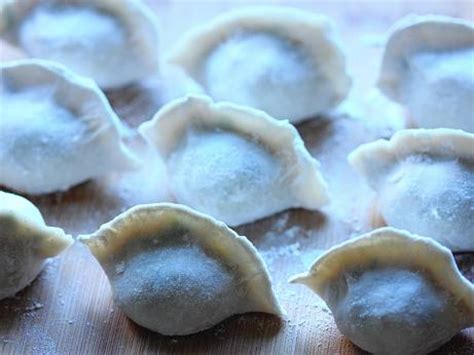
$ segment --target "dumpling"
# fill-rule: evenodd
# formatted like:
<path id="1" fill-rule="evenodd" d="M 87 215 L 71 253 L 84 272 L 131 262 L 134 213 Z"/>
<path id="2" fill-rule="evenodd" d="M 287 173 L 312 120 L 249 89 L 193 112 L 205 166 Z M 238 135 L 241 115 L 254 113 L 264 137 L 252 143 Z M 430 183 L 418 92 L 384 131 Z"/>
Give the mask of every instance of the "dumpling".
<path id="1" fill-rule="evenodd" d="M 414 130 L 399 131 L 389 141 L 381 140 L 360 146 L 349 155 L 349 161 L 366 179 L 370 185 L 377 193 L 376 213 L 390 226 L 408 230 L 414 233 L 431 237 L 455 251 L 474 251 L 474 134 L 452 129 Z"/>
<path id="2" fill-rule="evenodd" d="M 128 169 L 137 165 L 136 161 L 121 141 L 119 130 L 120 121 L 113 111 L 104 95 L 92 81 L 79 76 L 52 62 L 32 60 L 3 63 L 0 67 L 1 78 L 0 91 L 2 102 L 0 109 L 0 184 L 17 191 L 32 194 L 41 194 L 64 190 L 72 186 L 106 173 L 111 170 Z"/>
<path id="3" fill-rule="evenodd" d="M 254 7 L 230 12 L 222 15 L 191 32 L 180 41 L 168 57 L 169 62 L 181 67 L 202 87 L 202 91 L 217 101 L 228 101 L 262 110 L 277 119 L 288 119 L 292 122 L 297 122 L 311 117 L 336 106 L 347 94 L 351 85 L 351 80 L 346 72 L 344 56 L 336 41 L 332 26 L 327 18 L 291 8 L 279 7 Z"/>
<path id="4" fill-rule="evenodd" d="M 405 106 L 410 111 L 414 126 L 426 128 L 454 128 L 474 132 L 474 67 L 474 26 L 471 22 L 443 16 L 408 16 L 396 24 L 386 45 L 378 85 L 382 92 L 392 99 Z"/>
<path id="5" fill-rule="evenodd" d="M 136 206 L 117 217 L 90 236 L 80 236 L 80 240 L 85 243 L 102 266 L 110 281 L 116 303 L 132 320 L 142 326 L 165 335 L 184 335 L 198 332 L 211 327 L 233 315 L 249 312 L 264 312 L 278 315 L 282 312 L 273 293 L 268 273 L 263 261 L 254 247 L 246 238 L 238 235 L 221 222 L 181 205 L 162 203 Z"/>
<path id="6" fill-rule="evenodd" d="M 297 207 L 316 209 L 328 201 L 326 184 L 319 171 L 319 163 L 311 157 L 296 129 L 286 121 L 277 121 L 260 111 L 227 103 L 213 103 L 209 98 L 198 96 L 191 96 L 171 102 L 160 110 L 151 121 L 145 122 L 139 127 L 139 131 L 151 145 L 156 148 L 165 160 L 171 185 L 170 189 L 177 201 L 219 219 L 230 225 L 238 225 L 256 220 L 288 208 Z"/>
<path id="7" fill-rule="evenodd" d="M 39 210 L 30 202 L 24 198 L 16 195 L 0 191 L 0 300 L 13 296 L 32 282 L 41 271 L 47 258 L 56 256 L 73 243 L 73 239 L 60 228 L 46 226 Z"/>
<path id="8" fill-rule="evenodd" d="M 293 277 L 290 282 L 304 284 L 320 296 L 330 308 L 340 331 L 359 347 L 374 354 L 395 355 L 425 354 L 436 349 L 448 341 L 460 330 L 474 325 L 474 287 L 458 270 L 450 251 L 431 239 L 414 235 L 407 232 L 389 228 L 382 228 L 334 247 L 319 257 L 307 272 Z"/>
<path id="9" fill-rule="evenodd" d="M 155 17 L 141 1 L 133 0 L 49 0 L 45 1 L 29 0 L 7 0 L 0 8 L 0 37 L 19 47 L 29 56 L 60 62 L 79 74 L 93 78 L 101 88 L 119 87 L 146 77 L 158 70 L 158 33 Z"/>

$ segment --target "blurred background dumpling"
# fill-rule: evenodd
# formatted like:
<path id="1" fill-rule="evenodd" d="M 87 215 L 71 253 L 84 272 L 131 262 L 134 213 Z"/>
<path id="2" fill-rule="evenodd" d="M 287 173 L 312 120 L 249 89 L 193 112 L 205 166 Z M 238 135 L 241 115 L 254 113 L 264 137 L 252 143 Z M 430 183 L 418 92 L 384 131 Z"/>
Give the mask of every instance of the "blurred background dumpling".
<path id="1" fill-rule="evenodd" d="M 49 0 L 45 1 L 27 0 L 9 0 L 0 5 L 0 37 L 23 50 L 28 56 L 60 62 L 77 73 L 94 79 L 100 87 L 105 89 L 120 87 L 144 78 L 158 71 L 158 31 L 154 14 L 139 0 Z"/>
<path id="2" fill-rule="evenodd" d="M 328 18 L 293 8 L 266 6 L 268 7 L 253 7 L 233 11 L 220 15 L 206 24 L 192 30 L 179 41 L 171 51 L 167 61 L 180 67 L 202 87 L 202 91 L 217 101 L 228 101 L 262 110 L 278 119 L 285 119 L 296 122 L 313 117 L 334 107 L 346 97 L 351 85 L 351 80 L 346 71 L 345 59 L 337 40 L 332 23 Z"/>

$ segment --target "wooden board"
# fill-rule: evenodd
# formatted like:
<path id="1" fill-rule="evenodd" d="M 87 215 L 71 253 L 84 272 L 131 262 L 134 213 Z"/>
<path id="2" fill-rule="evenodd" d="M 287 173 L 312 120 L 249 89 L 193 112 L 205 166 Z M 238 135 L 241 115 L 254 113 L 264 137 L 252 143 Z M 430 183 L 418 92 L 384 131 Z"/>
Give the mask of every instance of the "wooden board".
<path id="1" fill-rule="evenodd" d="M 356 354 L 363 353 L 342 336 L 335 326 L 330 312 L 321 300 L 304 287 L 286 283 L 289 276 L 305 270 L 322 250 L 369 230 L 369 214 L 373 193 L 346 163 L 346 155 L 359 144 L 390 135 L 400 127 L 402 120 L 399 109 L 371 92 L 380 56 L 380 36 L 395 19 L 410 11 L 442 13 L 464 17 L 473 15 L 469 2 L 393 2 L 381 4 L 377 2 L 347 3 L 292 2 L 296 6 L 331 15 L 337 21 L 348 55 L 349 66 L 355 78 L 354 87 L 349 104 L 331 115 L 310 120 L 297 127 L 311 153 L 321 161 L 324 175 L 330 184 L 331 204 L 318 213 L 296 209 L 283 212 L 260 221 L 237 228 L 239 233 L 247 236 L 261 252 L 271 271 L 277 296 L 288 314 L 284 319 L 262 314 L 238 315 L 207 331 L 187 337 L 164 337 L 135 325 L 113 304 L 109 285 L 101 268 L 85 247 L 77 243 L 60 257 L 51 260 L 36 281 L 14 298 L 0 302 L 0 354 L 118 354 L 163 353 L 258 354 Z M 159 81 L 107 93 L 118 113 L 131 127 L 130 145 L 139 152 L 146 162 L 147 169 L 125 174 L 114 174 L 78 186 L 67 192 L 38 197 L 27 196 L 40 208 L 48 224 L 60 226 L 73 235 L 93 232 L 102 224 L 133 205 L 169 199 L 161 165 L 136 135 L 134 128 L 141 122 L 148 119 L 161 105 Z M 184 30 L 211 17 L 220 12 L 237 6 L 237 2 L 195 2 L 158 1 L 150 2 L 162 25 L 163 48 L 168 48 Z M 460 333 L 439 350 L 437 354 L 472 354 L 474 350 L 474 327 Z M 473 280 L 474 254 L 457 256 L 458 263 L 466 276 Z M 11 58 L 11 52 L 2 45 L 2 59 Z"/>

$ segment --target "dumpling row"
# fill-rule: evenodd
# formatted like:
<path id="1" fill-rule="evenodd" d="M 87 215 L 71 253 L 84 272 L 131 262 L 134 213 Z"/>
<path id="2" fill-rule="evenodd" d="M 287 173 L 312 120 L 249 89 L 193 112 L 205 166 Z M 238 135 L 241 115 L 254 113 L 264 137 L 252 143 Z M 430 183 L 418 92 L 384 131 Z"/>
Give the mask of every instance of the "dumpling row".
<path id="1" fill-rule="evenodd" d="M 308 286 L 326 302 L 332 311 L 339 330 L 361 348 L 374 354 L 425 354 L 436 349 L 449 340 L 460 330 L 474 325 L 474 286 L 460 274 L 450 251 L 437 242 L 441 243 L 455 251 L 474 251 L 474 133 L 473 105 L 474 99 L 474 72 L 472 68 L 474 48 L 474 27 L 469 22 L 436 16 L 406 18 L 396 25 L 386 45 L 379 82 L 380 89 L 389 97 L 407 106 L 414 126 L 435 129 L 413 129 L 398 131 L 389 141 L 382 140 L 362 145 L 349 155 L 348 160 L 376 192 L 376 198 L 373 208 L 373 228 L 385 224 L 398 228 L 382 228 L 334 247 L 318 258 L 307 273 L 294 276 L 290 281 Z M 437 127 L 460 128 L 464 130 Z"/>
<path id="2" fill-rule="evenodd" d="M 251 243 L 211 217 L 181 205 L 163 203 L 134 207 L 104 225 L 94 234 L 80 237 L 102 266 L 110 281 L 114 298 L 120 308 L 135 322 L 149 329 L 167 335 L 183 335 L 202 331 L 235 314 L 250 312 L 264 312 L 281 315 L 282 311 L 273 293 L 269 275 L 264 263 Z M 323 298 L 331 309 L 340 330 L 361 348 L 376 354 L 424 354 L 437 348 L 449 340 L 460 330 L 474 325 L 474 286 L 460 274 L 450 251 L 430 238 L 421 237 L 394 228 L 382 228 L 334 247 L 318 258 L 308 272 L 294 277 L 289 281 L 305 284 Z M 40 271 L 45 258 L 55 255 L 72 243 L 72 238 L 57 228 L 46 227 L 38 210 L 24 198 L 0 191 L 0 225 L 2 232 L 2 258 L 0 298 L 10 297 L 31 282 Z"/>
<path id="3" fill-rule="evenodd" d="M 31 193 L 43 193 L 66 189 L 75 184 L 99 175 L 112 168 L 121 168 L 131 164 L 130 156 L 117 137 L 118 120 L 99 91 L 89 83 L 50 63 L 24 62 L 2 66 L 2 93 L 6 100 L 3 114 L 4 126 L 0 149 L 6 168 L 0 176 L 0 183 L 16 190 Z M 233 115 L 240 109 L 222 110 L 210 104 L 198 104 L 206 99 L 191 98 L 171 105 L 157 115 L 152 122 L 144 124 L 141 130 L 153 145 L 159 145 L 168 132 L 154 136 L 150 127 L 172 119 L 173 115 L 184 114 L 188 119 L 206 105 L 213 108 L 195 115 L 209 115 L 234 116 L 231 131 L 245 135 L 237 139 L 234 132 L 219 132 L 227 123 L 217 121 L 204 124 L 205 128 L 198 135 L 195 128 L 204 117 L 193 119 L 182 143 L 175 143 L 176 153 L 161 152 L 169 162 L 170 175 L 177 200 L 219 217 L 231 224 L 242 224 L 287 207 L 303 206 L 314 209 L 326 201 L 324 182 L 299 141 L 296 133 L 282 141 L 290 144 L 280 146 L 295 153 L 290 157 L 285 157 L 278 148 L 274 149 L 286 164 L 282 164 L 268 152 L 270 144 L 256 148 L 250 143 L 268 143 L 268 136 L 250 137 L 255 129 L 266 125 L 250 125 L 245 121 L 266 122 L 262 114 L 240 108 L 241 115 Z M 427 55 L 442 66 L 462 70 L 472 48 L 472 25 L 440 17 L 409 18 L 397 26 L 387 45 L 380 82 L 381 89 L 393 97 L 403 97 L 405 82 L 417 83 L 421 80 L 411 78 L 411 71 L 399 63 Z M 334 65 L 342 60 L 336 60 L 337 48 L 330 40 L 327 22 L 297 11 L 269 10 L 274 15 L 271 20 L 262 15 L 269 9 L 240 11 L 223 17 L 205 29 L 198 30 L 180 45 L 171 58 L 181 61 L 189 58 L 189 64 L 213 59 L 198 58 L 202 56 L 213 57 L 211 47 L 222 47 L 229 37 L 238 36 L 238 40 L 228 40 L 234 43 L 267 34 L 279 39 L 287 29 L 287 35 L 310 47 L 305 41 L 307 32 L 318 33 L 331 55 L 327 63 Z M 9 18 L 19 14 L 47 10 L 57 15 L 70 10 L 58 1 L 43 8 L 33 9 L 33 4 L 7 4 L 2 13 Z M 259 210 L 248 209 L 249 198 L 245 193 L 260 189 L 268 190 L 267 199 L 260 204 Z M 463 203 L 454 202 L 445 208 L 461 208 L 472 203 L 471 186 L 462 184 L 463 190 L 454 195 Z M 240 159 L 243 165 L 230 164 L 224 153 L 237 157 L 234 141 L 239 139 L 242 157 L 244 150 L 255 159 Z M 468 74 L 448 71 L 440 85 L 470 78 Z M 406 215 L 394 213 L 389 217 L 389 206 L 384 206 L 386 219 L 402 219 L 405 224 Z M 208 154 L 209 143 L 222 148 L 222 156 Z M 195 55 L 194 44 L 203 42 L 210 47 Z M 461 60 L 449 61 L 451 57 L 442 55 L 443 51 L 459 53 Z M 430 213 L 439 214 L 434 203 L 421 207 L 427 217 L 427 206 L 431 206 Z M 334 70 L 325 70 L 336 78 L 343 71 L 341 66 Z M 301 191 L 305 183 L 311 185 L 309 197 Z M 472 110 L 460 100 L 453 107 L 467 108 L 469 114 Z M 222 205 L 222 197 L 235 196 L 234 200 Z M 59 167 L 68 174 L 54 174 L 54 169 Z M 203 198 L 203 192 L 208 190 L 213 198 Z M 80 164 L 73 152 L 82 152 Z M 432 117 L 427 109 L 423 106 L 424 117 Z M 48 131 L 44 131 L 44 118 L 48 118 Z M 433 192 L 428 191 L 424 200 L 433 198 Z M 288 177 L 288 171 L 305 172 Z M 453 248 L 472 248 L 468 245 L 453 245 Z M 213 169 L 212 177 L 206 173 L 206 169 Z M 93 145 L 84 143 L 101 138 Z M 459 87 L 468 88 L 472 86 L 468 82 Z M 409 156 L 421 155 L 415 149 Z M 107 160 L 117 167 L 102 164 Z M 57 81 L 65 83 L 59 87 L 55 86 Z M 462 221 L 471 219 L 461 214 Z M 249 32 L 243 40 L 241 32 Z M 82 100 L 71 99 L 79 94 Z M 197 146 L 189 149 L 190 141 Z M 79 1 L 74 6 L 86 6 Z M 114 152 L 117 158 L 108 159 Z M 85 89 L 90 91 L 88 95 L 82 93 Z M 447 41 L 455 36 L 456 42 Z M 194 54 L 186 57 L 183 52 Z M 292 15 L 283 18 L 283 13 Z M 274 64 L 264 61 L 266 66 Z M 456 117 L 467 117 L 456 113 Z M 402 194 L 396 194 L 399 201 Z M 434 36 L 438 31 L 442 36 Z M 434 193 L 447 193 L 443 190 Z"/>
<path id="4" fill-rule="evenodd" d="M 244 237 L 238 235 L 223 223 L 182 205 L 162 203 L 160 204 L 135 206 L 103 226 L 94 234 L 80 237 L 100 263 L 109 278 L 116 303 L 131 319 L 142 326 L 165 335 L 183 335 L 198 332 L 211 327 L 232 315 L 250 312 L 263 312 L 281 315 L 282 311 L 274 294 L 266 266 L 253 245 Z M 61 228 L 46 227 L 40 212 L 30 202 L 22 197 L 0 191 L 0 300 L 14 295 L 35 279 L 42 269 L 45 259 L 57 255 L 74 241 Z"/>
<path id="5" fill-rule="evenodd" d="M 268 274 L 262 260 L 248 240 L 237 235 L 224 225 L 209 217 L 177 205 L 160 204 L 134 208 L 103 227 L 92 236 L 81 238 L 101 263 L 112 284 L 116 301 L 130 318 L 148 328 L 164 334 L 189 334 L 208 328 L 233 314 L 256 311 L 280 314 L 281 310 L 272 292 Z M 210 210 L 234 224 L 244 223 L 292 206 L 318 207 L 327 200 L 325 183 L 318 170 L 318 163 L 310 156 L 296 130 L 286 122 L 277 122 L 262 112 L 229 104 L 215 104 L 206 97 L 190 97 L 171 104 L 152 121 L 140 129 L 150 142 L 159 147 L 163 156 L 173 155 L 169 170 L 174 182 L 184 180 L 182 186 L 186 186 L 189 173 L 201 164 L 210 164 L 208 168 L 198 172 L 194 189 L 183 189 L 177 184 L 175 194 L 204 211 Z M 2 89 L 6 95 L 7 129 L 2 145 L 5 159 L 11 159 L 9 175 L 2 177 L 1 183 L 19 191 L 31 193 L 45 193 L 64 189 L 109 170 L 102 159 L 111 154 L 119 154 L 118 163 L 129 161 L 127 150 L 119 138 L 120 126 L 103 95 L 92 83 L 55 64 L 37 61 L 23 61 L 5 65 L 2 69 Z M 33 252 L 14 235 L 8 251 L 20 249 L 25 253 Z M 22 269 L 17 272 L 30 281 L 40 271 Z M 56 16 L 69 16 L 68 9 L 45 9 Z M 252 199 L 265 190 L 259 209 L 253 208 Z M 222 209 L 219 197 L 227 195 L 236 197 Z M 49 119 L 48 129 L 42 130 L 41 116 Z M 164 128 L 157 139 L 155 125 Z M 60 176 L 56 173 L 58 168 L 70 173 Z M 223 154 L 213 157 L 210 147 Z M 304 185 L 310 186 L 310 194 L 303 193 Z M 23 173 L 24 180 L 9 178 Z M 29 106 L 35 108 L 35 113 L 22 109 Z M 8 297 L 26 285 L 21 283 Z M 182 148 L 192 139 L 191 149 Z M 37 129 L 25 138 L 31 126 Z M 40 8 L 34 16 L 45 16 Z M 88 163 L 101 169 L 96 171 L 90 169 Z M 204 204 L 203 199 L 217 196 Z M 29 143 L 18 148 L 21 141 Z M 74 155 L 78 150 L 86 154 Z M 209 191 L 202 191 L 208 185 Z"/>
<path id="6" fill-rule="evenodd" d="M 319 163 L 311 157 L 296 129 L 286 121 L 277 121 L 263 112 L 229 103 L 214 103 L 206 96 L 190 96 L 174 101 L 162 108 L 152 120 L 143 124 L 139 130 L 151 146 L 156 148 L 167 164 L 169 181 L 175 199 L 232 225 L 247 223 L 291 207 L 318 208 L 328 201 L 326 184 L 319 170 Z M 79 76 L 52 62 L 35 60 L 24 60 L 1 64 L 2 126 L 0 133 L 0 160 L 4 169 L 0 169 L 0 184 L 16 191 L 32 194 L 40 194 L 62 191 L 87 180 L 101 176 L 113 170 L 132 169 L 138 165 L 138 161 L 123 142 L 121 124 L 104 95 L 92 81 Z"/>
<path id="7" fill-rule="evenodd" d="M 279 312 L 264 265 L 249 242 L 209 217 L 177 205 L 159 204 L 134 208 L 103 227 L 92 236 L 82 238 L 103 266 L 113 286 L 115 299 L 132 319 L 142 325 L 165 334 L 187 334 L 208 328 L 232 314 L 253 311 Z M 327 200 L 325 183 L 295 129 L 286 122 L 277 122 L 263 112 L 230 104 L 215 104 L 208 98 L 195 96 L 173 102 L 139 129 L 166 161 L 176 199 L 234 225 L 254 220 L 288 207 L 317 208 Z M 375 353 L 414 353 L 430 351 L 446 341 L 460 329 L 473 324 L 472 286 L 464 280 L 453 266 L 452 256 L 435 243 L 390 229 L 383 229 L 357 241 L 344 243 L 334 261 L 326 265 L 326 254 L 314 265 L 310 274 L 296 279 L 308 284 L 325 298 L 334 311 L 338 327 L 360 346 Z M 0 177 L 1 183 L 23 192 L 42 193 L 64 189 L 105 172 L 103 158 L 117 151 L 122 162 L 132 161 L 120 139 L 118 121 L 101 92 L 90 83 L 51 63 L 23 62 L 2 66 L 2 93 L 8 98 L 5 111 L 7 132 L 0 142 L 0 157 L 11 165 Z M 378 193 L 377 212 L 388 224 L 437 239 L 455 250 L 472 250 L 474 190 L 473 181 L 473 135 L 460 131 L 441 129 L 401 131 L 390 142 L 379 141 L 358 148 L 349 159 Z M 252 13 L 242 13 L 213 24 L 223 37 L 209 42 L 209 32 L 197 33 L 184 47 L 200 43 L 209 45 L 208 52 L 197 54 L 190 63 L 199 67 L 190 70 L 211 96 L 261 108 L 279 117 L 303 117 L 328 108 L 340 99 L 333 99 L 315 108 L 300 104 L 296 113 L 285 108 L 248 100 L 257 94 L 271 91 L 288 98 L 301 97 L 300 86 L 285 82 L 286 78 L 274 78 L 274 72 L 284 67 L 292 74 L 297 68 L 306 70 L 304 86 L 317 90 L 311 72 L 319 67 L 304 66 L 303 53 L 312 49 L 302 40 L 304 50 L 287 41 L 304 38 L 290 30 L 305 22 L 295 14 L 278 25 Z M 394 97 L 403 97 L 418 123 L 425 117 L 433 117 L 426 127 L 445 125 L 450 112 L 441 111 L 449 107 L 455 107 L 455 126 L 470 130 L 472 79 L 462 71 L 472 54 L 472 26 L 443 19 L 432 19 L 404 27 L 393 35 L 387 46 L 380 88 Z M 35 254 L 19 243 L 15 225 L 7 239 L 14 249 L 34 260 L 32 270 L 18 269 L 18 275 L 5 274 L 4 298 L 16 292 L 37 276 L 46 253 Z M 239 52 L 263 44 L 271 53 L 263 53 L 255 68 L 243 64 L 237 90 L 229 90 L 215 80 L 241 61 Z M 449 38 L 451 33 L 466 33 L 466 40 L 458 45 L 431 44 L 431 35 L 437 31 Z M 427 69 L 426 62 L 459 70 L 436 71 L 444 75 L 436 88 L 431 87 L 433 72 Z M 79 149 L 103 170 L 98 171 L 66 154 Z M 440 111 L 432 105 L 444 87 L 461 94 L 449 101 L 439 101 Z M 336 58 L 340 55 L 319 24 L 320 40 Z M 378 307 L 395 285 L 400 290 L 391 307 Z M 428 256 L 439 258 L 443 277 L 435 278 Z M 35 117 L 48 116 L 54 129 L 44 133 Z M 179 263 L 166 263 L 183 257 L 196 263 L 194 272 Z M 394 341 L 387 335 L 379 336 L 380 319 L 385 319 L 390 335 L 398 334 Z M 330 75 L 321 90 L 332 95 L 336 80 Z M 221 301 L 213 319 L 204 317 L 217 298 Z M 405 325 L 415 323 L 426 337 L 411 334 Z M 49 174 L 57 164 L 63 164 L 66 175 Z M 327 71 L 344 83 L 341 67 Z M 90 138 L 99 140 L 92 151 L 84 141 Z M 67 149 L 57 162 L 55 152 L 64 144 Z M 413 297 L 422 297 L 423 301 L 415 307 L 408 301 Z M 253 279 L 257 275 L 265 287 L 258 291 Z M 222 245 L 237 251 L 233 258 L 224 252 Z M 410 64 L 409 69 L 399 67 L 399 56 Z M 189 328 L 184 329 L 178 320 L 189 317 Z M 10 216 L 6 213 L 1 222 L 10 229 Z M 365 258 L 354 263 L 353 249 Z M 314 31 L 317 22 L 308 19 L 306 25 Z M 203 291 L 200 274 L 209 276 Z M 285 39 L 279 25 L 294 37 Z M 37 213 L 30 209 L 29 218 L 38 221 Z M 402 253 L 411 248 L 421 255 Z M 267 101 L 282 103 L 278 95 Z M 255 210 L 255 196 L 263 197 Z M 60 136 L 64 129 L 70 130 L 69 137 Z M 295 56 L 286 57 L 290 51 L 298 52 Z M 378 291 L 366 294 L 367 287 Z M 402 347 L 396 339 L 406 340 Z"/>
<path id="8" fill-rule="evenodd" d="M 181 39 L 167 57 L 167 62 L 178 66 L 195 82 L 189 90 L 208 95 L 217 101 L 229 101 L 262 110 L 276 118 L 296 122 L 312 117 L 334 107 L 347 96 L 351 83 L 340 47 L 331 22 L 327 18 L 291 8 L 268 7 L 252 7 L 227 13 L 193 30 Z M 17 1 L 9 0 L 0 5 L 0 36 L 23 50 L 29 56 L 52 60 L 63 64 L 80 74 L 92 78 L 103 88 L 123 86 L 158 71 L 158 35 L 156 21 L 150 11 L 139 1 L 126 0 L 122 1 L 101 0 L 93 3 L 85 0 L 39 2 L 32 0 Z M 474 56 L 474 26 L 470 22 L 443 16 L 409 16 L 396 23 L 387 42 L 377 86 L 388 96 L 408 108 L 414 125 L 426 128 L 448 127 L 473 132 L 474 73 L 471 69 Z"/>
<path id="9" fill-rule="evenodd" d="M 415 126 L 435 129 L 413 129 L 398 131 L 389 141 L 382 140 L 362 145 L 349 155 L 348 160 L 376 192 L 376 200 L 373 207 L 373 226 L 388 225 L 398 228 L 382 228 L 334 247 L 318 258 L 308 272 L 294 277 L 289 281 L 305 284 L 325 300 L 332 311 L 339 330 L 361 348 L 374 354 L 425 354 L 436 349 L 448 341 L 460 330 L 474 325 L 474 286 L 460 274 L 450 251 L 436 242 L 440 242 L 454 251 L 474 251 L 474 133 L 473 107 L 474 97 L 474 74 L 472 67 L 474 48 L 474 27 L 467 22 L 436 16 L 406 18 L 396 25 L 386 45 L 378 86 L 387 96 L 407 106 Z M 438 127 L 461 128 L 465 131 Z"/>
<path id="10" fill-rule="evenodd" d="M 318 170 L 318 163 L 310 156 L 295 129 L 287 123 L 274 120 L 260 112 L 228 104 L 215 104 L 203 97 L 191 97 L 171 103 L 151 121 L 142 125 L 140 130 L 150 143 L 155 146 L 166 161 L 173 192 L 177 201 L 214 216 L 232 225 L 247 223 L 290 207 L 318 208 L 327 201 L 326 184 Z M 350 155 L 349 160 L 378 193 L 376 212 L 389 225 L 410 230 L 416 233 L 433 237 L 454 250 L 473 250 L 474 170 L 474 134 L 448 129 L 399 131 L 389 143 L 383 140 L 361 146 Z M 103 116 L 93 117 L 90 101 L 86 101 L 85 122 L 70 116 L 60 107 L 55 107 L 54 91 L 50 102 L 43 97 L 45 85 L 22 90 L 10 84 L 11 94 L 6 94 L 6 115 L 3 116 L 0 145 L 0 156 L 5 169 L 1 169 L 0 180 L 2 184 L 23 192 L 40 193 L 60 190 L 110 170 L 104 162 L 119 166 L 130 165 L 131 159 L 118 137 L 117 121 L 99 123 Z M 35 125 L 46 109 L 52 126 L 44 133 L 41 121 Z M 27 102 L 36 112 L 29 114 L 22 96 L 36 95 L 36 106 L 28 96 Z M 10 71 L 17 67 L 5 68 L 4 80 L 8 81 Z M 34 71 L 41 68 L 34 65 L 24 65 Z M 97 100 L 100 109 L 104 110 L 104 101 Z M 58 167 L 68 174 L 56 174 Z M 64 138 L 64 129 L 72 133 Z M 84 154 L 79 158 L 76 153 L 78 149 Z M 44 72 L 51 76 L 55 71 Z M 92 139 L 98 143 L 91 146 Z M 110 155 L 118 158 L 110 160 Z"/>
<path id="11" fill-rule="evenodd" d="M 345 98 L 351 85 L 351 80 L 346 72 L 345 60 L 335 35 L 332 23 L 327 18 L 291 8 L 268 7 L 253 7 L 224 14 L 207 24 L 192 31 L 179 42 L 167 57 L 167 62 L 181 68 L 194 83 L 188 88 L 199 93 L 206 94 L 218 101 L 229 101 L 263 110 L 272 116 L 296 122 L 312 117 L 332 108 Z M 135 82 L 157 72 L 158 68 L 158 32 L 155 17 L 140 0 L 101 0 L 93 2 L 86 0 L 55 0 L 44 2 L 32 0 L 9 0 L 0 5 L 0 37 L 19 48 L 28 56 L 59 62 L 81 75 L 92 78 L 104 89 L 119 87 Z"/>

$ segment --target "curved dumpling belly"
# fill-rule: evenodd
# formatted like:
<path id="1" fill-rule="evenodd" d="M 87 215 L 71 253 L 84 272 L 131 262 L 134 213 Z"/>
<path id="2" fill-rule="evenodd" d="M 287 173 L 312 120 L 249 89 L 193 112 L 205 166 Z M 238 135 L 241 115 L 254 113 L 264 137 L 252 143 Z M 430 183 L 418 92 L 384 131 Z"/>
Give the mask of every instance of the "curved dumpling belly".
<path id="1" fill-rule="evenodd" d="M 458 331 L 457 318 L 461 316 L 460 311 L 452 312 L 452 306 L 443 291 L 438 289 L 422 275 L 417 272 L 401 268 L 388 267 L 370 270 L 361 273 L 357 272 L 351 273 L 345 276 L 347 283 L 347 292 L 337 304 L 332 306 L 333 315 L 338 328 L 356 344 L 360 347 L 376 354 L 417 354 L 426 353 L 426 349 L 435 349 L 450 340 Z"/>
<path id="2" fill-rule="evenodd" d="M 380 190 L 378 201 L 378 207 L 383 218 L 388 225 L 407 230 L 420 235 L 429 235 L 454 250 L 474 250 L 474 167 L 472 162 L 443 160 L 432 165 L 431 159 L 424 157 L 415 157 L 404 162 L 388 176 L 387 180 Z"/>
<path id="3" fill-rule="evenodd" d="M 169 160 L 170 178 L 177 200 L 197 209 L 214 216 L 219 216 L 230 224 L 236 224 L 241 219 L 252 219 L 254 215 L 261 215 L 272 212 L 267 210 L 273 206 L 279 209 L 281 205 L 290 206 L 293 199 L 285 188 L 285 182 L 282 163 L 277 160 L 264 148 L 245 138 L 230 132 L 216 131 L 190 131 L 181 145 L 171 156 Z"/>
<path id="4" fill-rule="evenodd" d="M 317 64 L 312 61 L 310 56 L 305 52 L 303 47 L 299 48 L 286 39 L 271 33 L 248 32 L 235 35 L 219 45 L 212 51 L 203 66 L 204 79 L 209 95 L 219 101 L 228 101 L 256 108 L 264 111 L 275 117 L 293 119 L 301 117 L 307 118 L 312 112 L 317 113 L 324 107 L 330 106 L 332 102 L 337 100 L 333 95 L 332 91 L 328 89 L 331 85 L 324 76 L 318 72 Z M 289 115 L 289 107 L 291 107 L 291 115 Z"/>
<path id="5" fill-rule="evenodd" d="M 178 325 L 181 325 L 179 333 L 193 332 L 197 329 L 207 329 L 234 314 L 235 310 L 239 308 L 242 300 L 239 294 L 244 292 L 235 286 L 237 281 L 230 270 L 217 260 L 206 255 L 204 251 L 197 246 L 186 242 L 182 244 L 175 240 L 176 244 L 156 250 L 140 252 L 131 257 L 128 251 L 127 259 L 111 278 L 114 288 L 115 299 L 126 313 L 133 315 L 132 319 L 144 327 L 165 334 L 176 334 Z"/>
<path id="6" fill-rule="evenodd" d="M 409 60 L 410 76 L 406 84 L 405 102 L 410 111 L 417 126 L 428 128 L 449 127 L 474 132 L 474 72 L 473 68 L 474 58 L 474 48 L 442 54 L 436 53 L 423 53 L 416 55 Z"/>
<path id="7" fill-rule="evenodd" d="M 30 284 L 38 275 L 41 271 L 45 263 L 45 259 L 40 257 L 36 257 L 34 251 L 36 247 L 37 241 L 29 239 L 23 239 L 18 237 L 18 228 L 16 224 L 4 219 L 0 217 L 1 238 L 0 249 L 0 263 L 2 267 L 0 270 L 0 300 L 12 296 Z"/>

